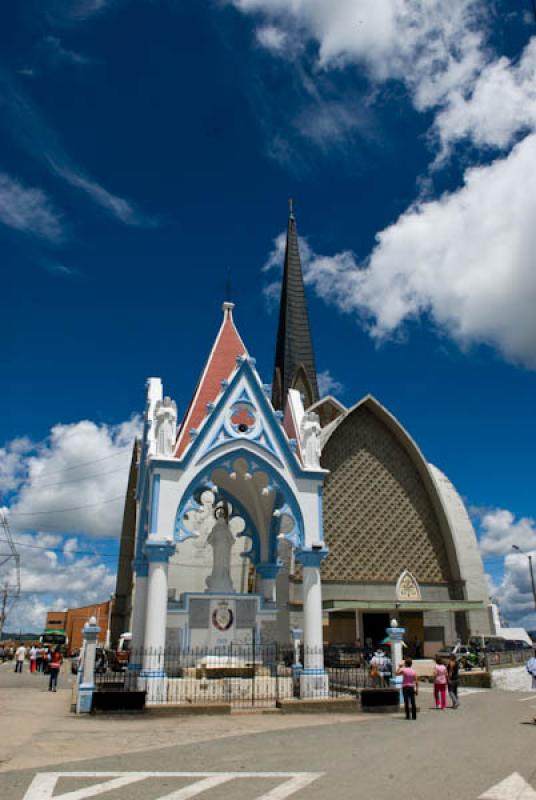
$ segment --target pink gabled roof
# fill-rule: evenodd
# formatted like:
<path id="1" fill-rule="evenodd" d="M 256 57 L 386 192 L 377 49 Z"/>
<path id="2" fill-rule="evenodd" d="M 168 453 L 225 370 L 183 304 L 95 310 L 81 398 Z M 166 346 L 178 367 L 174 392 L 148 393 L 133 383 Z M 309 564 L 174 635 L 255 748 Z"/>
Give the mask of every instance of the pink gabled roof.
<path id="1" fill-rule="evenodd" d="M 232 314 L 233 304 L 226 301 L 223 305 L 224 317 L 215 341 L 179 431 L 175 449 L 175 457 L 180 458 L 191 442 L 190 429 L 198 429 L 207 415 L 207 403 L 214 402 L 222 390 L 221 381 L 229 378 L 236 368 L 238 356 L 248 356 L 246 348 L 235 326 Z"/>

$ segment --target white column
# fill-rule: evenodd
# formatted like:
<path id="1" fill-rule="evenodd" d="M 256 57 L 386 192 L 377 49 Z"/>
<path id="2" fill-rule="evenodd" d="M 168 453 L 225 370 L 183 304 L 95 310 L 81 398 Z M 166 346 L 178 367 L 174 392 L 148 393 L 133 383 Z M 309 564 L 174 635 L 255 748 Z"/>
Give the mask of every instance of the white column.
<path id="1" fill-rule="evenodd" d="M 144 649 L 148 650 L 163 649 L 165 645 L 167 614 L 168 568 L 168 562 L 150 561 L 147 590 L 147 599 Z"/>
<path id="2" fill-rule="evenodd" d="M 134 599 L 132 618 L 132 632 L 131 651 L 129 665 L 129 669 L 137 671 L 141 668 L 142 662 L 142 654 L 144 646 L 145 634 L 148 565 L 147 562 L 135 562 L 134 566 L 136 571 Z"/>
<path id="3" fill-rule="evenodd" d="M 303 619 L 304 669 L 300 679 L 300 692 L 302 697 L 324 697 L 328 695 L 328 677 L 324 670 L 323 639 L 322 610 L 322 590 L 320 572 L 320 562 L 327 552 L 324 548 L 310 551 L 302 550 L 297 552 L 296 556 L 303 566 Z"/>
<path id="4" fill-rule="evenodd" d="M 359 642 L 361 646 L 365 645 L 362 639 L 362 618 L 360 609 L 355 609 L 355 638 L 357 642 Z"/>
<path id="5" fill-rule="evenodd" d="M 276 603 L 276 580 L 281 566 L 277 563 L 261 563 L 256 565 L 257 576 L 261 578 L 262 581 L 261 586 L 262 595 L 265 602 L 272 603 Z"/>
<path id="6" fill-rule="evenodd" d="M 275 603 L 276 599 L 276 578 L 263 578 L 262 584 L 262 588 L 263 598 L 266 602 L 271 603 Z"/>
<path id="7" fill-rule="evenodd" d="M 147 593 L 143 669 L 141 676 L 146 679 L 147 703 L 165 702 L 166 684 L 164 666 L 164 653 L 166 641 L 167 608 L 168 596 L 168 560 L 175 551 L 175 544 L 170 540 L 149 536 L 145 544 L 144 548 L 149 564 L 149 570 L 147 584 Z"/>

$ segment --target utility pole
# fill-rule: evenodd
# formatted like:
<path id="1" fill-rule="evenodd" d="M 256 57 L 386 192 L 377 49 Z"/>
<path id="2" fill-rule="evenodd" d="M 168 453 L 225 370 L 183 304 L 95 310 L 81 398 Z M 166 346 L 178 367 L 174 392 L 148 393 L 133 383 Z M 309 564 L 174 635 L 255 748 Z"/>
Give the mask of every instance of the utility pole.
<path id="1" fill-rule="evenodd" d="M 7 565 L 6 569 L 12 568 L 12 575 L 14 571 L 14 582 L 11 586 L 7 577 L 1 594 L 0 609 L 0 639 L 3 634 L 6 618 L 12 604 L 16 601 L 20 594 L 21 587 L 20 582 L 20 557 L 18 553 L 12 537 L 6 513 L 0 511 L 0 530 L 3 530 L 5 539 L 0 537 L 0 558 L 0 567 Z"/>
<path id="2" fill-rule="evenodd" d="M 4 624 L 6 616 L 6 612 L 8 595 L 8 588 L 7 583 L 4 586 L 2 593 L 2 598 L 0 614 L 0 642 L 2 638 L 4 628 Z"/>
<path id="3" fill-rule="evenodd" d="M 536 610 L 536 586 L 534 574 L 532 558 L 532 554 L 526 554 L 528 559 L 529 564 L 529 568 L 531 583 L 534 605 Z M 520 547 L 516 545 L 512 545 L 512 549 L 513 549 L 517 552 L 522 553 Z"/>
<path id="4" fill-rule="evenodd" d="M 532 555 L 530 553 L 528 556 L 530 573 L 532 590 L 535 608 L 536 610 L 536 587 L 534 575 L 532 559 Z"/>

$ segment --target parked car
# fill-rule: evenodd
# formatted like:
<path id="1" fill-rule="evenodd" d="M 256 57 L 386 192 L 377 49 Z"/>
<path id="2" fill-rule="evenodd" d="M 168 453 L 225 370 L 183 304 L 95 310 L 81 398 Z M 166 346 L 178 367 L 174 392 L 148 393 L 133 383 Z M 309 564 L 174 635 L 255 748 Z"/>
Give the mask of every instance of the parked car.
<path id="1" fill-rule="evenodd" d="M 130 657 L 130 651 L 132 638 L 132 634 L 129 632 L 121 634 L 119 639 L 117 648 L 113 653 L 113 657 L 110 661 L 110 664 L 113 671 L 123 671 L 128 668 Z"/>
<path id="2" fill-rule="evenodd" d="M 453 656 L 456 657 L 459 664 L 463 669 L 470 670 L 476 667 L 480 667 L 484 666 L 484 656 L 475 649 L 472 645 L 457 643 L 456 645 L 442 648 L 436 655 L 446 660 Z"/>
<path id="3" fill-rule="evenodd" d="M 98 674 L 105 674 L 108 668 L 108 658 L 105 650 L 101 647 L 96 647 L 95 664 L 95 672 Z M 80 666 L 80 652 L 79 652 L 71 657 L 71 671 L 74 675 L 78 673 Z"/>

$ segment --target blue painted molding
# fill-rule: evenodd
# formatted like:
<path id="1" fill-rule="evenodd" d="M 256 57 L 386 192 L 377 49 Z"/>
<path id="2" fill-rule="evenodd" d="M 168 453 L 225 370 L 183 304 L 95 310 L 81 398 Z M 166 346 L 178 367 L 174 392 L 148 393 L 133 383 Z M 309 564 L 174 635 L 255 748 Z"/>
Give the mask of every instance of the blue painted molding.
<path id="1" fill-rule="evenodd" d="M 136 576 L 141 577 L 148 577 L 148 569 L 149 565 L 147 559 L 135 559 L 132 563 L 133 569 Z"/>
<path id="2" fill-rule="evenodd" d="M 320 549 L 297 549 L 295 553 L 296 560 L 300 562 L 305 567 L 320 567 L 321 562 L 328 554 L 328 549 L 324 547 Z"/>
<path id="3" fill-rule="evenodd" d="M 264 579 L 276 579 L 281 567 L 281 563 L 261 563 L 257 564 L 255 568 L 257 573 Z"/>
<path id="4" fill-rule="evenodd" d="M 151 510 L 150 526 L 149 533 L 156 533 L 158 529 L 158 513 L 160 489 L 160 475 L 154 473 L 152 483 Z"/>
<path id="5" fill-rule="evenodd" d="M 170 542 L 169 540 L 159 539 L 152 540 L 147 539 L 144 545 L 144 551 L 147 558 L 150 563 L 161 563 L 169 561 L 169 559 L 175 552 L 176 547 L 174 542 Z"/>
<path id="6" fill-rule="evenodd" d="M 94 625 L 86 623 L 82 630 L 84 641 L 91 642 L 96 642 L 101 629 L 98 625 Z"/>

